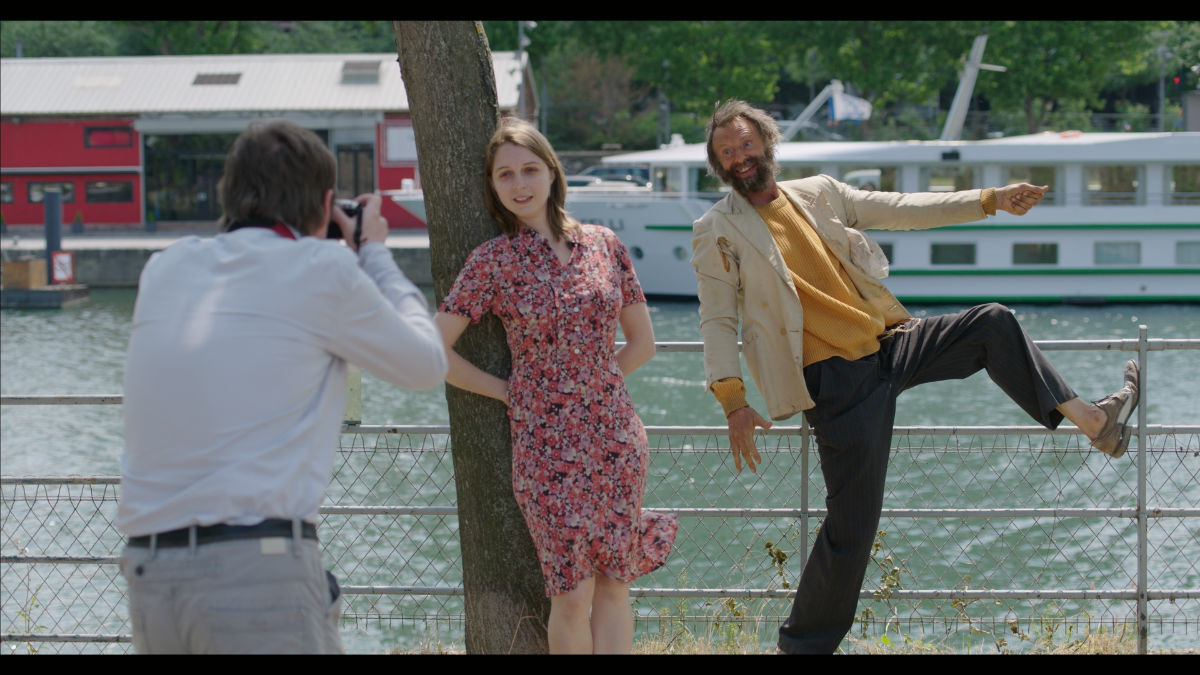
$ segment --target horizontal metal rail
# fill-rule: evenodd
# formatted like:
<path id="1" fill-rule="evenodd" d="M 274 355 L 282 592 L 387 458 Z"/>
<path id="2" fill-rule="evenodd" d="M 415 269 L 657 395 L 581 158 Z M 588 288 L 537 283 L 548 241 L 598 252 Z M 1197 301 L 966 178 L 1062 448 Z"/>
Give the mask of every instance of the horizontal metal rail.
<path id="1" fill-rule="evenodd" d="M 1136 589 L 998 589 L 978 588 L 890 589 L 885 592 L 862 590 L 859 598 L 984 600 L 1116 600 L 1138 602 L 1139 651 L 1145 652 L 1145 628 L 1151 624 L 1162 624 L 1164 619 L 1144 614 L 1147 600 L 1200 600 L 1200 588 L 1150 588 L 1144 572 L 1145 523 L 1153 519 L 1200 518 L 1200 507 L 1149 507 L 1139 494 L 1139 507 L 1095 508 L 884 508 L 881 517 L 926 519 L 957 518 L 1135 519 L 1139 524 L 1139 577 Z M 1144 329 L 1140 339 L 1034 341 L 1043 350 L 1100 350 L 1138 352 L 1143 367 L 1146 351 L 1200 350 L 1200 339 L 1147 339 Z M 971 426 L 904 426 L 893 429 L 896 438 L 928 436 L 1076 436 L 1082 432 L 1070 426 L 1051 431 L 1039 426 Z M 646 598 L 699 598 L 786 599 L 795 596 L 792 589 L 718 587 L 710 588 L 630 588 L 630 596 Z M 682 518 L 821 518 L 828 513 L 823 508 L 670 508 Z M 652 436 L 704 436 L 717 439 L 712 446 L 655 449 L 651 452 L 690 455 L 728 454 L 725 426 L 652 426 L 645 429 Z M 323 515 L 456 516 L 456 506 L 385 506 L 341 505 L 320 508 Z M 464 596 L 463 585 L 348 585 L 341 587 L 347 595 Z M 121 405 L 124 396 L 114 395 L 0 395 L 0 405 Z M 0 633 L 0 642 L 70 642 L 129 643 L 131 638 L 128 634 Z M 7 485 L 120 485 L 119 476 L 0 476 L 0 483 Z M 0 561 L 5 564 L 119 565 L 118 556 L 2 555 Z M 346 425 L 341 432 L 354 435 L 449 435 L 449 425 Z M 1143 410 L 1136 429 L 1144 449 L 1146 437 L 1166 435 L 1200 435 L 1200 425 L 1146 425 Z M 805 425 L 794 425 L 756 431 L 761 438 L 797 436 L 806 440 L 812 432 Z M 659 342 L 656 346 L 659 353 L 698 353 L 704 350 L 701 342 Z M 763 447 L 762 454 L 802 452 L 803 448 Z M 402 449 L 413 454 L 450 452 L 444 447 Z M 940 454 L 979 452 L 978 448 L 948 448 L 932 450 Z M 1039 453 L 1079 453 L 1079 449 L 1037 449 Z M 344 448 L 342 453 L 378 453 L 378 449 Z M 1140 454 L 1174 454 L 1174 449 L 1147 450 Z M 940 621 L 936 618 L 912 617 L 913 621 Z M 115 494 L 100 501 L 116 501 Z"/>
<path id="2" fill-rule="evenodd" d="M 1034 340 L 1035 344 L 1041 349 L 1050 351 L 1065 350 L 1101 350 L 1132 351 L 1195 350 L 1200 350 L 1200 339 L 1188 338 L 1155 338 L 1142 341 L 1137 339 L 1089 340 Z M 123 394 L 102 394 L 94 395 L 0 395 L 0 405 L 118 405 L 123 403 Z M 703 353 L 703 342 L 656 342 L 656 350 L 661 353 Z M 616 346 L 623 346 L 624 342 L 617 342 Z"/>

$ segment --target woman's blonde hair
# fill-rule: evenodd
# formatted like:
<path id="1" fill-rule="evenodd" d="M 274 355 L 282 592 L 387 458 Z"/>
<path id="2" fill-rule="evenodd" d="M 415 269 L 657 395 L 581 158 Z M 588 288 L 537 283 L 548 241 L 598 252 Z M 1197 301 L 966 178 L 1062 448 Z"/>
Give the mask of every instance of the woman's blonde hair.
<path id="1" fill-rule="evenodd" d="M 546 206 L 550 230 L 555 240 L 561 240 L 567 232 L 578 226 L 565 209 L 566 183 L 561 163 L 548 140 L 534 126 L 518 118 L 508 117 L 503 119 L 487 145 L 485 153 L 484 181 L 485 185 L 485 202 L 489 211 L 500 225 L 502 232 L 511 238 L 517 234 L 522 226 L 521 221 L 503 205 L 495 189 L 492 176 L 496 154 L 500 147 L 508 143 L 527 149 L 545 163 L 551 172 L 552 180 Z"/>

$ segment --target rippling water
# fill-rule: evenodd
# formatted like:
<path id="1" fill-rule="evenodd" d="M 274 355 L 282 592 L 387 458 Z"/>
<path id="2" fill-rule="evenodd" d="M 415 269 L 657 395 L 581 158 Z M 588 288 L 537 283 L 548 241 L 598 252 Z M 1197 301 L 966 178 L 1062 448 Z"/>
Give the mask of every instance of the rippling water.
<path id="1" fill-rule="evenodd" d="M 120 394 L 135 291 L 94 289 L 89 303 L 60 310 L 3 310 L 0 314 L 0 390 L 4 394 Z M 4 406 L 0 413 L 0 442 L 4 475 L 117 475 L 122 433 L 120 406 Z M 1087 524 L 1063 522 L 1048 527 L 1044 520 L 1029 519 L 995 532 L 977 520 L 969 525 L 980 529 L 967 551 L 916 551 L 910 565 L 921 567 L 921 585 L 944 573 L 951 575 L 968 559 L 972 567 L 1002 569 L 1002 575 L 992 579 L 993 587 L 1037 587 L 1042 570 L 1026 571 L 1018 561 L 1042 555 L 1038 550 L 1051 545 L 1069 559 L 1084 548 L 1063 530 L 1087 530 Z M 1015 305 L 1020 322 L 1035 340 L 1137 338 L 1139 324 L 1147 324 L 1152 338 L 1200 338 L 1200 305 L 1117 305 L 1096 307 Z M 720 409 L 704 388 L 702 357 L 699 353 L 661 354 L 629 378 L 630 391 L 646 425 L 724 425 Z M 981 373 L 965 380 L 926 385 L 905 393 L 899 400 L 897 425 L 1030 425 L 1028 418 Z M 1146 392 L 1150 424 L 1200 424 L 1200 399 L 1195 392 L 1200 378 L 1200 355 L 1195 351 L 1157 352 L 1149 353 Z M 993 499 L 992 469 L 918 454 L 898 459 L 929 479 L 895 489 L 887 506 L 920 507 L 945 501 L 944 484 L 963 483 L 959 494 L 964 501 Z M 1045 458 L 1023 458 L 1037 479 L 1007 490 L 1004 498 L 1026 504 L 1057 503 L 1103 506 L 1088 494 L 1122 494 L 1129 484 L 1129 473 L 1103 467 L 1086 485 L 1059 478 L 1063 474 Z M 363 375 L 363 423 L 368 424 L 445 424 L 448 420 L 443 390 L 406 392 Z M 1082 398 L 1098 398 L 1120 385 L 1121 366 L 1133 353 L 1098 351 L 1052 351 L 1049 357 Z M 790 503 L 764 503 L 760 493 L 768 479 L 735 478 L 721 465 L 712 470 L 720 479 L 696 488 L 703 505 L 796 506 Z M 651 301 L 651 314 L 659 341 L 698 341 L 696 303 Z M 1156 546 L 1176 547 L 1187 571 L 1197 554 L 1196 536 L 1184 530 L 1155 530 Z M 679 549 L 674 555 L 699 562 L 688 568 L 708 586 L 735 583 L 725 568 L 704 571 L 701 551 Z M 1092 537 L 1125 547 L 1128 528 L 1106 526 L 1090 532 Z M 1086 574 L 1102 561 L 1055 578 L 1062 586 L 1087 588 Z M 1196 494 L 1184 471 L 1182 481 L 1168 484 L 1158 498 Z M 920 316 L 960 310 L 960 306 L 910 306 Z M 672 497 L 655 493 L 647 504 L 670 505 Z M 751 387 L 750 402 L 763 412 L 762 400 Z M 953 532 L 929 532 L 930 541 L 952 537 Z M 760 524 L 763 536 L 773 536 L 773 525 Z"/>

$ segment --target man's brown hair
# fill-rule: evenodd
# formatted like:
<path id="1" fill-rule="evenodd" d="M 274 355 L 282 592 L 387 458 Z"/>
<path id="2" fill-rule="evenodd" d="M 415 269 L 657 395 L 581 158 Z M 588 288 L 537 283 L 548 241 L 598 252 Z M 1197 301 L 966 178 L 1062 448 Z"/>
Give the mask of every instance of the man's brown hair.
<path id="1" fill-rule="evenodd" d="M 710 173 L 728 182 L 727 176 L 713 147 L 713 135 L 716 129 L 724 127 L 740 117 L 756 128 L 763 142 L 765 157 L 773 161 L 776 146 L 782 141 L 782 134 L 775 120 L 767 113 L 741 100 L 731 99 L 722 104 L 718 104 L 706 128 L 706 146 Z"/>
<path id="2" fill-rule="evenodd" d="M 252 122 L 234 141 L 226 160 L 224 174 L 217 185 L 223 210 L 223 226 L 250 219 L 265 219 L 287 223 L 304 234 L 311 234 L 324 224 L 324 195 L 336 183 L 336 158 L 315 133 L 287 120 L 275 119 Z"/>

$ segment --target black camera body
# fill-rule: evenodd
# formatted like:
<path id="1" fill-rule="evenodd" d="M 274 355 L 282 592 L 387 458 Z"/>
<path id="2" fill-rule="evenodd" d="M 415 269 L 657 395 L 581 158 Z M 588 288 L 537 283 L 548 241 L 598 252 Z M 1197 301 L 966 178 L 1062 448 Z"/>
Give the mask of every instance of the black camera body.
<path id="1" fill-rule="evenodd" d="M 334 207 L 339 209 L 348 216 L 356 220 L 356 225 L 352 239 L 355 246 L 358 246 L 361 238 L 362 220 L 362 204 L 354 200 L 348 199 L 336 199 L 334 202 Z M 327 229 L 327 239 L 342 239 L 342 231 L 340 226 L 331 219 Z"/>

